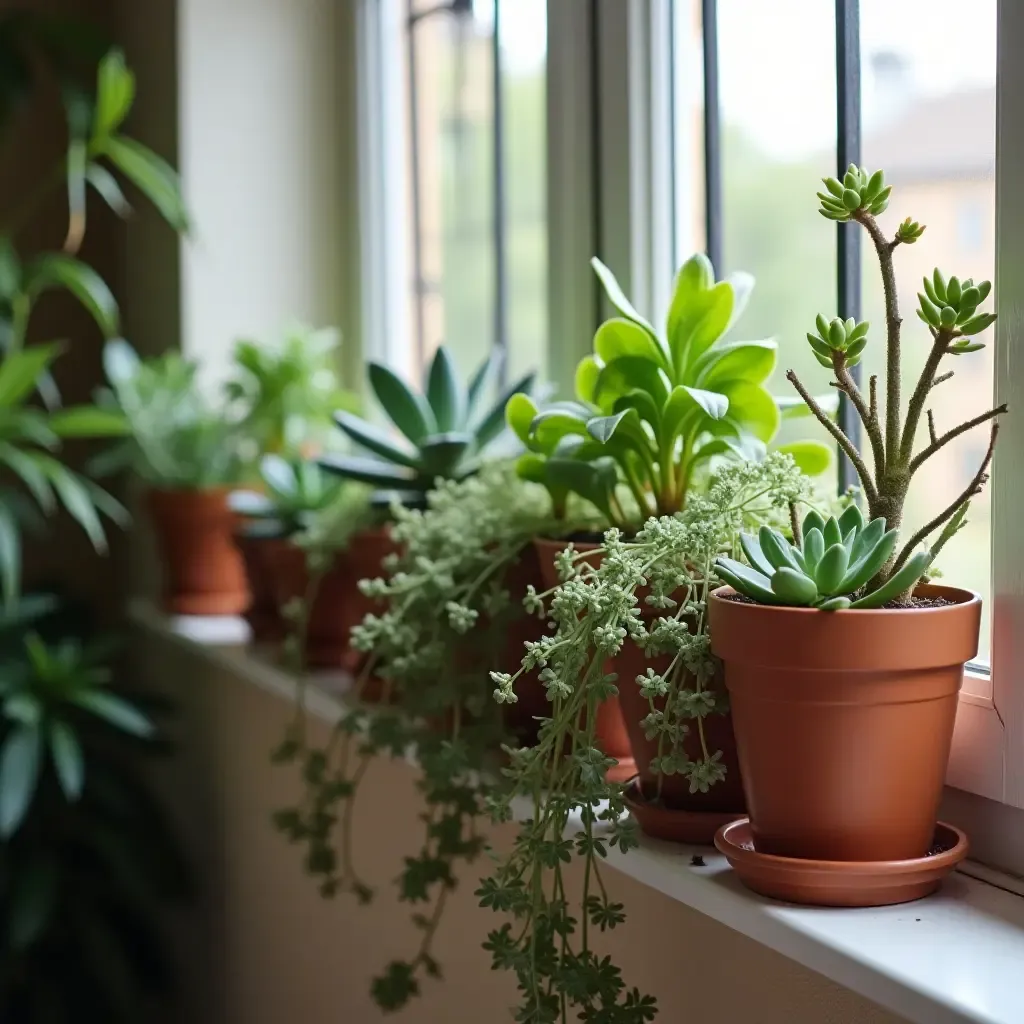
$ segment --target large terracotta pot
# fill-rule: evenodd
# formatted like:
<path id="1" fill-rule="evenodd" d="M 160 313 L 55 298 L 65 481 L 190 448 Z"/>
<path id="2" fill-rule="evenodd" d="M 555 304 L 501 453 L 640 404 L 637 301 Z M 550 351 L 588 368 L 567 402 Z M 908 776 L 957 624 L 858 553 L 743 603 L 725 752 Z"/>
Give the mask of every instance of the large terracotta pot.
<path id="1" fill-rule="evenodd" d="M 250 592 L 250 603 L 244 614 L 255 643 L 276 643 L 283 638 L 285 631 L 276 593 L 272 557 L 274 545 L 280 543 L 279 533 L 261 532 L 256 526 L 241 529 L 235 536 L 235 542 L 241 554 Z"/>
<path id="2" fill-rule="evenodd" d="M 609 781 L 623 782 L 632 777 L 636 771 L 619 697 L 615 696 L 605 701 L 598 708 L 596 727 L 596 737 L 601 750 L 607 755 L 616 759 L 619 763 L 608 772 Z M 540 563 L 541 578 L 545 590 L 555 587 L 560 583 L 555 565 L 555 557 L 566 548 L 568 542 L 539 537 L 534 539 L 534 544 Z M 594 559 L 601 557 L 596 553 L 599 545 L 587 542 L 573 542 L 577 552 L 595 552 Z M 616 659 L 610 659 L 607 671 L 617 672 Z"/>
<path id="3" fill-rule="evenodd" d="M 724 662 L 754 843 L 758 852 L 786 857 L 836 861 L 906 860 L 925 856 L 932 844 L 949 753 L 964 665 L 977 653 L 981 605 L 978 595 L 950 587 L 920 586 L 917 596 L 948 599 L 952 604 L 928 608 L 836 611 L 763 606 L 729 599 L 730 587 L 714 592 L 709 603 L 712 649 Z"/>
<path id="4" fill-rule="evenodd" d="M 164 570 L 164 606 L 170 613 L 207 616 L 238 615 L 244 612 L 249 602 L 249 593 L 242 558 L 233 541 L 237 518 L 228 503 L 228 488 L 201 491 L 152 489 L 146 497 Z"/>
<path id="5" fill-rule="evenodd" d="M 615 660 L 615 668 L 618 673 L 619 699 L 644 798 L 649 801 L 658 800 L 665 808 L 696 813 L 723 814 L 741 814 L 745 807 L 741 774 L 731 714 L 712 713 L 703 719 L 703 735 L 709 754 L 721 753 L 720 761 L 725 768 L 725 778 L 709 787 L 708 791 L 691 793 L 688 777 L 680 774 L 662 775 L 651 772 L 651 761 L 658 756 L 658 738 L 648 739 L 640 722 L 650 713 L 650 704 L 642 694 L 636 679 L 652 667 L 656 673 L 666 672 L 672 657 L 667 654 L 648 659 L 634 643 L 627 643 Z M 689 722 L 689 733 L 683 738 L 683 751 L 693 761 L 703 756 L 697 722 Z M 723 684 L 719 677 L 712 685 L 725 697 Z M 664 709 L 664 699 L 654 701 L 659 710 Z"/>

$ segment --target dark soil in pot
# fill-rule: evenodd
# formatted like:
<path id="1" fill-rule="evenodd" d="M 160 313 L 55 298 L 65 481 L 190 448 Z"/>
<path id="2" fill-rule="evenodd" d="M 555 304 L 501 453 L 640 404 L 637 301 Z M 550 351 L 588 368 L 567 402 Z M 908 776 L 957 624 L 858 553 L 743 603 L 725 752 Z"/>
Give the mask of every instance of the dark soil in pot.
<path id="1" fill-rule="evenodd" d="M 947 587 L 921 586 L 916 596 L 950 602 L 937 607 L 822 612 L 817 610 L 763 606 L 729 599 L 728 587 L 712 595 L 709 607 L 713 651 L 724 661 L 754 843 L 761 854 L 830 861 L 896 861 L 923 857 L 931 846 L 946 770 L 964 665 L 977 653 L 981 603 L 976 594 Z"/>
<path id="2" fill-rule="evenodd" d="M 175 614 L 208 616 L 239 615 L 246 610 L 250 599 L 243 560 L 233 540 L 238 518 L 228 505 L 228 490 L 224 488 L 205 491 L 153 489 L 148 493 L 147 500 L 164 571 L 164 608 Z"/>

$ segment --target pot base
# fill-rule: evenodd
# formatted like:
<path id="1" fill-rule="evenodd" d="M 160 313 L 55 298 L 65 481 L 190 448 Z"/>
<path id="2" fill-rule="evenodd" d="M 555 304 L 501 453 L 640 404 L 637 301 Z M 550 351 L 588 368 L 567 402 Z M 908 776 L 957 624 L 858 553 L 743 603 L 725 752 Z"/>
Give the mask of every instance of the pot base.
<path id="1" fill-rule="evenodd" d="M 239 616 L 244 613 L 249 602 L 249 594 L 244 591 L 203 594 L 191 593 L 173 594 L 164 598 L 163 607 L 169 614 L 188 616 L 211 617 Z"/>
<path id="2" fill-rule="evenodd" d="M 713 841 L 747 887 L 759 894 L 792 903 L 832 907 L 876 907 L 913 901 L 929 895 L 937 890 L 942 880 L 968 853 L 968 841 L 965 834 L 953 826 L 940 822 L 936 826 L 932 851 L 924 857 L 906 860 L 857 862 L 853 861 L 828 861 L 781 857 L 756 852 L 748 818 L 744 818 L 720 828 Z"/>
<path id="3" fill-rule="evenodd" d="M 638 775 L 627 786 L 624 796 L 625 802 L 643 832 L 648 836 L 670 842 L 711 846 L 714 842 L 716 833 L 725 826 L 744 817 L 741 812 L 730 813 L 677 810 L 655 804 L 644 798 Z"/>

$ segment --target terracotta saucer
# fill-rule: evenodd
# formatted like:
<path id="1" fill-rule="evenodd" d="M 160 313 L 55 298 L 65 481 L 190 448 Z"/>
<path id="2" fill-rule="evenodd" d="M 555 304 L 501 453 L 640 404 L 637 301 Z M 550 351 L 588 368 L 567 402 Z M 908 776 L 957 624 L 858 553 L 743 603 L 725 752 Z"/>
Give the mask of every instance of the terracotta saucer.
<path id="1" fill-rule="evenodd" d="M 924 857 L 907 860 L 862 862 L 828 861 L 780 857 L 756 852 L 752 841 L 749 818 L 743 818 L 721 828 L 713 841 L 747 887 L 763 895 L 793 903 L 834 907 L 873 907 L 907 902 L 925 897 L 937 890 L 943 878 L 968 854 L 968 839 L 962 831 L 945 823 L 937 822 L 932 851 Z"/>
<path id="2" fill-rule="evenodd" d="M 627 806 L 637 821 L 642 831 L 651 837 L 678 843 L 712 845 L 716 834 L 723 827 L 743 817 L 741 813 L 725 813 L 676 810 L 655 804 L 647 800 L 642 791 L 639 776 L 635 776 L 627 786 L 624 797 Z"/>

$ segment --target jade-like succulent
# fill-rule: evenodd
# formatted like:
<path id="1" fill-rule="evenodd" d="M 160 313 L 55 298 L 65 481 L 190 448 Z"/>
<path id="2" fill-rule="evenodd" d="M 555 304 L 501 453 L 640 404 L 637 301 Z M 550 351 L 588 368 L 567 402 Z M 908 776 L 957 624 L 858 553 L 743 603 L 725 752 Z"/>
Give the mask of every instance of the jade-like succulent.
<path id="1" fill-rule="evenodd" d="M 898 536 L 898 530 L 887 530 L 884 517 L 866 522 L 859 506 L 850 505 L 838 519 L 833 516 L 826 521 L 814 509 L 807 514 L 798 533 L 800 541 L 794 546 L 777 530 L 762 525 L 757 538 L 745 533 L 740 535 L 741 544 L 750 566 L 724 556 L 716 560 L 716 573 L 738 592 L 759 603 L 814 608 L 829 611 L 851 608 L 877 608 L 898 597 L 926 571 L 933 556 L 926 550 L 917 551 L 882 587 L 858 597 L 854 596 L 873 579 L 894 551 Z"/>

